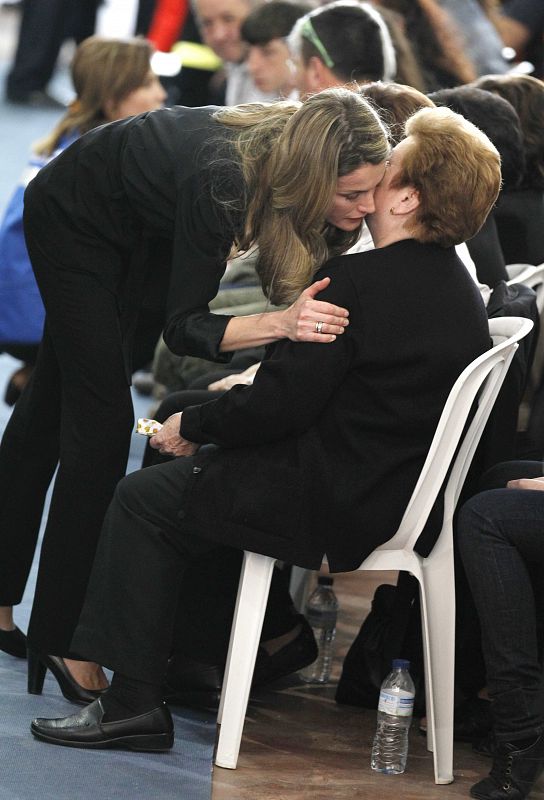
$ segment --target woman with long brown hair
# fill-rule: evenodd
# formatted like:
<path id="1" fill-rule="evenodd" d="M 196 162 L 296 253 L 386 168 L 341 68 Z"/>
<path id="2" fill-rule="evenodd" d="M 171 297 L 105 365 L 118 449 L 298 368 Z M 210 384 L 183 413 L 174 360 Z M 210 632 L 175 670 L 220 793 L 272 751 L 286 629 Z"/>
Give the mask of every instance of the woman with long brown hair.
<path id="1" fill-rule="evenodd" d="M 304 101 L 218 109 L 210 107 L 164 109 L 107 125 L 85 135 L 39 172 L 25 194 L 25 235 L 47 314 L 42 345 L 32 380 L 15 407 L 0 449 L 0 625 L 12 627 L 11 607 L 20 601 L 34 551 L 46 490 L 59 464 L 43 545 L 29 633 L 31 691 L 40 692 L 46 667 L 71 682 L 70 699 L 89 700 L 89 691 L 106 685 L 99 667 L 80 660 L 71 649 L 71 638 L 80 612 L 104 514 L 119 479 L 124 475 L 133 420 L 129 383 L 136 356 L 134 342 L 155 342 L 164 327 L 164 339 L 173 352 L 226 361 L 230 351 L 286 338 L 329 344 L 346 329 L 347 310 L 313 299 L 329 282 L 328 277 L 306 289 L 315 271 L 329 256 L 342 253 L 355 242 L 389 150 L 387 133 L 377 113 L 356 93 L 336 88 Z M 208 311 L 231 251 L 246 251 L 256 243 L 260 246 L 259 274 L 272 303 L 292 303 L 286 310 L 248 317 L 218 316 Z"/>

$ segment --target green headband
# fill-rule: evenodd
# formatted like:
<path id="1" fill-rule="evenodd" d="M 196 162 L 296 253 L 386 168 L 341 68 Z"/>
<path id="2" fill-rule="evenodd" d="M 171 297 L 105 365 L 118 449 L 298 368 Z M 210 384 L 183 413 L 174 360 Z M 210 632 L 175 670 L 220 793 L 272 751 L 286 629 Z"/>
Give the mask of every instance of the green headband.
<path id="1" fill-rule="evenodd" d="M 318 36 L 313 26 L 310 18 L 308 18 L 302 25 L 300 29 L 300 35 L 307 39 L 310 43 L 311 42 L 318 51 L 322 58 L 326 66 L 331 70 L 334 66 L 334 62 L 331 58 L 322 42 Z"/>

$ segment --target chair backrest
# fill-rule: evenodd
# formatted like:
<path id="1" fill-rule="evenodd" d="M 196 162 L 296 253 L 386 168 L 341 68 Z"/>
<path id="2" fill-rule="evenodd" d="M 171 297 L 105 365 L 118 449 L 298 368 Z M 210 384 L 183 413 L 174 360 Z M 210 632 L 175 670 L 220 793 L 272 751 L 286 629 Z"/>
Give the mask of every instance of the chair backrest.
<path id="1" fill-rule="evenodd" d="M 442 487 L 454 458 L 454 462 L 446 485 L 444 499 L 444 519 L 452 516 L 472 458 L 520 339 L 527 335 L 533 327 L 533 322 L 525 318 L 513 317 L 501 317 L 489 320 L 490 335 L 493 340 L 493 347 L 476 359 L 464 369 L 452 388 L 445 405 L 419 478 L 396 534 L 377 549 L 382 550 L 413 549 Z M 465 428 L 476 400 L 476 408 L 470 424 Z"/>
<path id="2" fill-rule="evenodd" d="M 521 283 L 535 290 L 537 296 L 536 301 L 539 315 L 542 315 L 544 307 L 544 263 L 536 266 L 525 264 L 515 264 L 507 265 L 507 271 L 510 277 L 507 283 L 510 285 Z"/>

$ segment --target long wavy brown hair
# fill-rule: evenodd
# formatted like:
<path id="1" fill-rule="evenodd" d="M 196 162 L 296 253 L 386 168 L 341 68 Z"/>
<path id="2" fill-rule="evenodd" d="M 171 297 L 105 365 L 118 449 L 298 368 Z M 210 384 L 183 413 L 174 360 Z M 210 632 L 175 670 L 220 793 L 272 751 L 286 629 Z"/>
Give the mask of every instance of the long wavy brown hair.
<path id="1" fill-rule="evenodd" d="M 315 94 L 302 103 L 282 102 L 269 105 L 250 104 L 216 112 L 216 120 L 236 131 L 235 142 L 245 185 L 245 225 L 234 245 L 240 253 L 258 244 L 260 254 L 257 268 L 264 290 L 274 304 L 291 303 L 308 284 L 314 273 L 329 257 L 347 251 L 359 237 L 360 229 L 347 233 L 327 223 L 326 218 L 334 197 L 338 179 L 365 164 L 379 164 L 387 158 L 390 150 L 387 130 L 375 110 L 358 93 L 342 88 L 334 88 Z"/>

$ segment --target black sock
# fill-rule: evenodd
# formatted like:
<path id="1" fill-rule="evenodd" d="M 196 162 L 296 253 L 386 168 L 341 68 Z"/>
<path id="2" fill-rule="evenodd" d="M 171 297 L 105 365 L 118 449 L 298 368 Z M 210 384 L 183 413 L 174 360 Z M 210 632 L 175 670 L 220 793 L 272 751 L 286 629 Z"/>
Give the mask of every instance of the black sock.
<path id="1" fill-rule="evenodd" d="M 162 704 L 162 686 L 143 682 L 115 672 L 113 676 L 110 687 L 100 698 L 105 711 L 103 722 L 113 722 L 146 713 L 155 709 Z"/>

